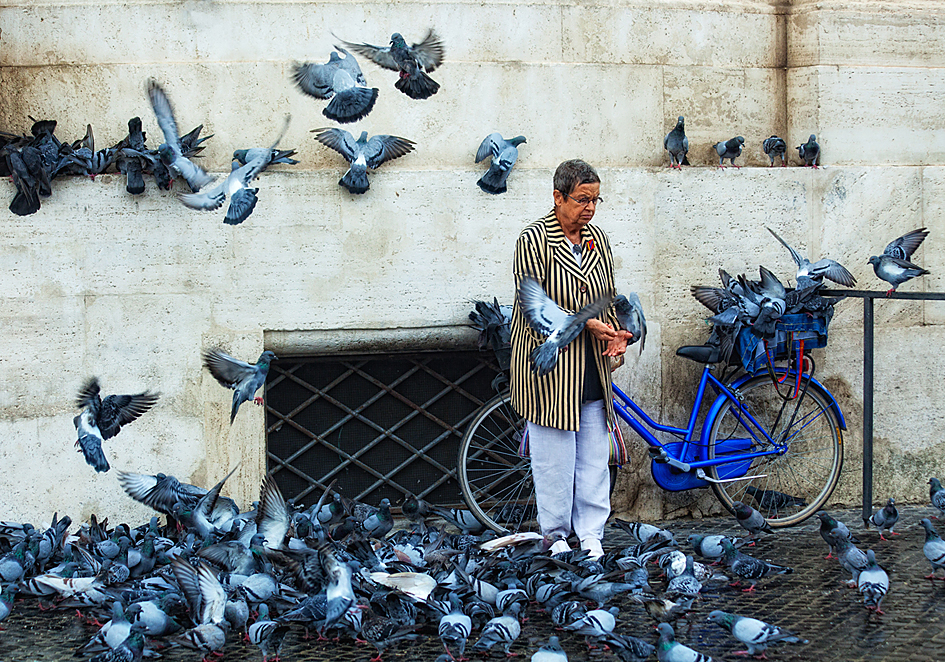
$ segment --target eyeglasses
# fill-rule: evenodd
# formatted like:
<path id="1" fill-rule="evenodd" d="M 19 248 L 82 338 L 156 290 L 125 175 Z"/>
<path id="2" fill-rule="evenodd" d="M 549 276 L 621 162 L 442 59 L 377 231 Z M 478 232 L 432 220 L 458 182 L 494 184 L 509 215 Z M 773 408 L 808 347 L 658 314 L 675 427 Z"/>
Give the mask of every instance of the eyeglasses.
<path id="1" fill-rule="evenodd" d="M 566 193 L 565 196 L 585 208 L 592 203 L 596 206 L 600 205 L 603 201 L 602 197 L 576 199 Z"/>

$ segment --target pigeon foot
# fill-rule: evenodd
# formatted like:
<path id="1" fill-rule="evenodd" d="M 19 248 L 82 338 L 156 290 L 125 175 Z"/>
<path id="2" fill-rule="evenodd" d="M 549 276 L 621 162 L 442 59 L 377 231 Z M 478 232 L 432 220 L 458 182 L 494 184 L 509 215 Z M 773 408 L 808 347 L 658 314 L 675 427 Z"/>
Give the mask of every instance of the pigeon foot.
<path id="1" fill-rule="evenodd" d="M 255 404 L 259 405 L 263 405 L 264 401 L 262 397 L 257 396 L 253 400 Z"/>

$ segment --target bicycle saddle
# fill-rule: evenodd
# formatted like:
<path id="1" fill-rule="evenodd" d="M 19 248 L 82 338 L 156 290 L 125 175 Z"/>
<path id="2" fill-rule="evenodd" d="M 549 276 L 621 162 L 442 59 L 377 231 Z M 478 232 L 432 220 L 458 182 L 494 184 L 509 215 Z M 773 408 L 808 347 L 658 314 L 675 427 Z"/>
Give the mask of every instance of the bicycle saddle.
<path id="1" fill-rule="evenodd" d="M 685 346 L 679 347 L 676 351 L 676 355 L 704 364 L 713 364 L 719 362 L 720 358 L 720 351 L 719 347 L 712 345 L 702 345 L 698 346 Z"/>

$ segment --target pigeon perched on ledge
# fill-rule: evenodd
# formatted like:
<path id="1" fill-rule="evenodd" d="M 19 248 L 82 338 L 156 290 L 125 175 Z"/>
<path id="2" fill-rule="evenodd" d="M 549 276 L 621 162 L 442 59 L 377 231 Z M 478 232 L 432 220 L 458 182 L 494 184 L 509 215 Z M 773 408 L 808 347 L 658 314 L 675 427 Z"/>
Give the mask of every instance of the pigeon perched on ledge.
<path id="1" fill-rule="evenodd" d="M 821 149 L 815 134 L 811 134 L 807 142 L 797 147 L 798 153 L 803 162 L 806 167 L 818 168 Z"/>
<path id="2" fill-rule="evenodd" d="M 774 166 L 775 157 L 779 157 L 781 161 L 781 167 L 787 167 L 786 155 L 786 143 L 783 138 L 773 135 L 763 141 L 763 150 L 770 160 L 771 167 Z"/>
<path id="3" fill-rule="evenodd" d="M 670 168 L 681 169 L 681 165 L 690 165 L 687 158 L 689 146 L 689 141 L 685 134 L 685 125 L 683 116 L 679 116 L 676 125 L 664 138 L 664 148 L 669 153 L 671 161 Z"/>
<path id="4" fill-rule="evenodd" d="M 745 140 L 742 136 L 738 136 L 726 141 L 717 143 L 713 146 L 719 158 L 719 168 L 724 168 L 723 161 L 729 159 L 733 167 L 740 168 L 741 166 L 735 166 L 735 159 L 741 156 L 742 150 Z"/>

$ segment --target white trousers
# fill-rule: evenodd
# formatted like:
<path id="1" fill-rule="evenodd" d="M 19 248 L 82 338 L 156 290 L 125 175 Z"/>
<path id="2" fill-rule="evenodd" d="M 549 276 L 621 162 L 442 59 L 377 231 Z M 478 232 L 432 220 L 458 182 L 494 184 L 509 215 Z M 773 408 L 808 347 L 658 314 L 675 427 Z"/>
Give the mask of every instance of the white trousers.
<path id="1" fill-rule="evenodd" d="M 580 430 L 576 432 L 547 427 L 528 422 L 529 451 L 536 494 L 539 525 L 544 536 L 549 537 L 559 533 L 565 537 L 573 532 L 583 544 L 587 540 L 602 540 L 605 526 L 610 513 L 610 489 L 609 448 L 604 400 L 598 400 L 582 404 L 580 415 Z"/>

